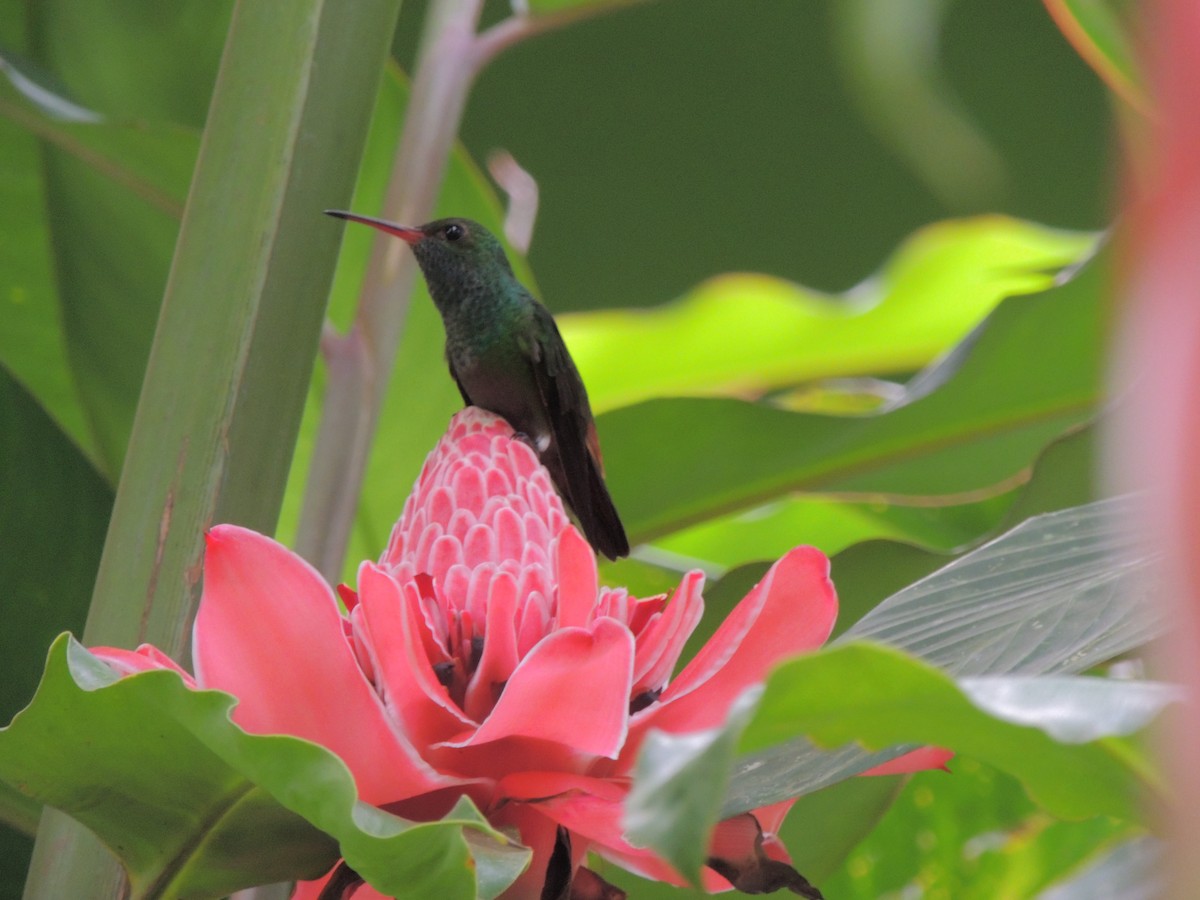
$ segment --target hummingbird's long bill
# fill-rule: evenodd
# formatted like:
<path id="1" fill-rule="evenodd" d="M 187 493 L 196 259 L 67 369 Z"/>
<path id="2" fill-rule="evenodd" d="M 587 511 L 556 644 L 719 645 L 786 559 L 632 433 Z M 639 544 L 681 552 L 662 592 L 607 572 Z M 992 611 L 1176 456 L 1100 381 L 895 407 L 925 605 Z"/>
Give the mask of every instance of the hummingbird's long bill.
<path id="1" fill-rule="evenodd" d="M 422 239 L 423 233 L 420 229 L 402 225 L 385 220 L 340 210 L 323 210 L 326 215 L 367 225 L 388 234 L 398 237 L 411 245 Z"/>

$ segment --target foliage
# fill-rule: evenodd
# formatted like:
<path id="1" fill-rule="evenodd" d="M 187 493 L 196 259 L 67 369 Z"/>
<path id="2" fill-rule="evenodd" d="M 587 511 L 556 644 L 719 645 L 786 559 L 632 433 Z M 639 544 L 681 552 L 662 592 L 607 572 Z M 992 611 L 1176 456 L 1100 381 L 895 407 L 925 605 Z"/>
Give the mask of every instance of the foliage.
<path id="1" fill-rule="evenodd" d="M 1033 26 L 1009 8 L 949 15 L 950 4 L 911 2 L 914 47 L 952 31 L 942 59 L 864 54 L 887 21 L 886 3 L 858 2 L 809 11 L 728 14 L 710 3 L 529 2 L 530 34 L 622 6 L 617 12 L 511 52 L 483 76 L 463 127 L 472 151 L 506 142 L 541 180 L 545 212 L 529 261 L 513 255 L 522 280 L 546 286 L 550 306 L 587 309 L 560 318 L 595 405 L 613 494 L 639 551 L 634 559 L 601 566 L 602 579 L 651 595 L 694 564 L 717 576 L 696 642 L 784 549 L 808 542 L 834 556 L 844 622 L 951 670 L 956 680 L 910 657 L 852 643 L 777 672 L 758 708 L 712 739 L 720 751 L 698 758 L 711 792 L 675 858 L 694 874 L 704 825 L 740 789 L 737 755 L 804 734 L 831 745 L 944 742 L 964 751 L 949 775 L 922 773 L 906 789 L 895 776 L 809 783 L 784 833 L 801 871 L 847 896 L 885 896 L 919 883 L 930 897 L 1030 896 L 1092 863 L 1121 866 L 1120 842 L 1142 835 L 1130 791 L 1155 782 L 1149 762 L 1110 720 L 1084 745 L 1005 719 L 961 678 L 1021 669 L 968 670 L 879 631 L 885 597 L 1034 514 L 1094 501 L 1092 430 L 1105 405 L 1102 352 L 1108 328 L 1109 256 L 1093 255 L 1101 218 L 1103 96 L 1051 24 L 1051 18 L 1110 88 L 1138 111 L 1148 109 L 1122 5 L 1048 1 Z M 191 180 L 233 3 L 120 0 L 82 10 L 64 0 L 0 0 L 0 530 L 7 550 L 0 568 L 5 722 L 32 698 L 52 634 L 82 629 L 187 202 L 234 211 L 248 192 Z M 355 513 L 347 560 L 377 557 L 423 458 L 459 401 L 441 360 L 441 326 L 421 286 L 404 314 L 402 339 Z M 175 723 L 203 712 L 209 761 L 254 799 L 250 827 L 283 828 L 327 862 L 336 856 L 314 824 L 369 868 L 399 840 L 425 840 L 391 818 L 353 809 L 339 762 L 295 740 L 284 750 L 336 785 L 306 805 L 262 787 L 279 773 L 246 774 L 263 739 L 239 734 L 210 694 Z M 319 207 L 347 205 L 349 188 L 301 169 L 283 192 L 297 237 L 286 258 L 332 283 L 328 321 L 349 329 L 372 248 L 366 231 L 347 232 L 336 272 L 323 263 L 338 234 Z M 294 455 L 258 412 L 259 436 L 233 448 L 288 476 L 277 532 L 289 541 L 298 529 L 332 366 L 320 359 L 310 388 L 278 398 L 305 410 Z M 395 65 L 381 81 L 352 206 L 368 214 L 381 211 L 413 90 Z M 503 209 L 466 147 L 454 147 L 435 208 L 500 226 Z M 514 856 L 470 809 L 434 837 L 452 857 L 470 843 L 484 894 L 503 884 Z M 901 116 L 883 114 L 898 83 L 914 86 L 965 154 L 932 166 Z M 1131 651 L 1157 627 L 1141 611 L 1097 625 L 1090 665 Z M 54 645 L 42 689 L 83 696 L 87 653 L 63 640 Z M 1035 71 L 988 54 L 988 34 L 1010 28 L 1044 49 L 1057 68 Z M 4 786 L 0 810 L 19 861 L 39 806 Z M 676 27 L 683 17 L 733 35 L 717 83 L 710 58 Z M 1065 690 L 1092 717 L 1118 708 L 1119 681 L 1091 696 L 1077 678 Z M 1012 105 L 1025 77 L 1058 85 L 1044 110 Z M 151 706 L 191 702 L 167 675 L 143 689 Z M 596 111 L 564 134 L 560 118 L 585 90 Z M 88 814 L 61 779 L 33 795 Z M 687 895 L 604 870 L 639 897 Z M 206 135 L 234 154 L 256 121 Z M 0 757 L 28 731 L 45 702 L 0 736 Z M 318 351 L 312 337 L 273 366 L 305 368 Z M 404 8 L 396 45 L 403 60 L 421 6 Z M 703 135 L 688 110 L 697 97 L 721 111 Z M 130 867 L 143 896 L 170 863 Z M 995 179 L 941 177 L 969 156 Z M 19 895 L 24 865 L 0 873 L 0 897 Z M 273 879 L 312 874 L 288 859 L 258 872 Z M 194 268 L 236 269 L 193 245 Z M 108 737 L 138 736 L 132 722 L 110 717 Z M 1012 596 L 1019 567 L 1010 566 L 992 598 Z M 165 374 L 164 394 L 186 396 L 184 376 Z M 246 244 L 271 217 L 248 211 Z M 611 70 L 617 47 L 641 80 Z M 1037 116 L 1092 129 L 1059 134 Z M 679 91 L 677 110 L 641 106 Z M 633 307 L 596 309 L 599 297 L 626 298 Z M 459 871 L 438 887 L 472 892 Z M 312 141 L 357 141 L 334 127 Z M 77 724 L 111 710 L 82 705 Z M 208 334 L 203 303 L 187 314 Z M 337 794 L 337 816 L 312 810 Z M 286 302 L 270 327 L 290 329 Z M 741 120 L 752 100 L 763 122 Z M 819 719 L 821 698 L 839 701 Z M 670 54 L 658 44 L 679 30 Z"/>

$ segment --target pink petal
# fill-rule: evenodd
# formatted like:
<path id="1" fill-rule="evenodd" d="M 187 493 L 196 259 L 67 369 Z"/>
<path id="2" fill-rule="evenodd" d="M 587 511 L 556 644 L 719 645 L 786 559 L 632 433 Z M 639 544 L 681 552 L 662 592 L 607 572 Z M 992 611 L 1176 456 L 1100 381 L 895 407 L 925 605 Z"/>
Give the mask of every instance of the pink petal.
<path id="1" fill-rule="evenodd" d="M 518 665 L 491 714 L 473 735 L 447 745 L 452 747 L 471 746 L 514 736 L 557 742 L 589 755 L 615 758 L 625 740 L 634 645 L 632 636 L 624 626 L 610 619 L 601 619 L 589 629 L 573 628 L 556 631 L 540 642 Z"/>
<path id="2" fill-rule="evenodd" d="M 596 558 L 589 544 L 574 527 L 567 527 L 559 534 L 556 551 L 556 564 L 558 581 L 557 606 L 558 628 L 584 627 L 591 619 L 596 604 L 598 580 Z"/>
<path id="3" fill-rule="evenodd" d="M 505 506 L 498 511 L 492 524 L 496 537 L 496 559 L 519 558 L 526 540 L 522 520 L 518 513 L 509 506 Z"/>
<path id="4" fill-rule="evenodd" d="M 498 558 L 497 550 L 498 546 L 497 534 L 488 524 L 478 523 L 471 527 L 462 543 L 462 551 L 463 561 L 468 568 L 472 568 Z"/>
<path id="5" fill-rule="evenodd" d="M 291 895 L 291 900 L 320 900 L 324 887 L 331 876 L 327 875 L 320 880 L 296 883 Z M 394 900 L 380 893 L 368 885 L 364 884 L 352 889 L 344 900 Z"/>
<path id="6" fill-rule="evenodd" d="M 653 704 L 637 717 L 631 729 L 631 744 L 636 744 L 648 726 L 674 732 L 711 728 L 722 723 L 732 702 L 748 687 L 762 681 L 771 667 L 786 657 L 818 647 L 827 639 L 836 618 L 837 598 L 828 576 L 829 560 L 816 548 L 798 547 L 781 558 L 735 608 L 704 647 L 669 686 L 658 703 Z"/>
<path id="7" fill-rule="evenodd" d="M 517 656 L 522 658 L 532 651 L 533 647 L 547 635 L 550 629 L 550 617 L 549 603 L 541 592 L 534 591 L 525 595 L 518 591 L 518 596 L 523 597 L 523 607 L 517 633 Z"/>
<path id="8" fill-rule="evenodd" d="M 792 798 L 764 807 L 759 808 L 752 811 L 760 826 L 765 837 L 777 834 L 790 810 L 795 803 L 797 798 Z"/>
<path id="9" fill-rule="evenodd" d="M 360 607 L 377 670 L 389 705 L 404 724 L 405 730 L 420 747 L 445 739 L 472 725 L 449 697 L 446 687 L 439 682 L 422 638 L 429 631 L 420 610 L 420 600 L 414 588 L 406 595 L 386 571 L 371 563 L 364 563 L 359 570 Z"/>
<path id="10" fill-rule="evenodd" d="M 450 479 L 450 487 L 456 507 L 467 509 L 477 516 L 482 512 L 487 499 L 484 475 L 480 469 L 474 466 L 465 466 L 456 470 Z"/>
<path id="11" fill-rule="evenodd" d="M 620 805 L 630 791 L 627 783 L 606 779 L 560 771 L 523 771 L 505 775 L 495 786 L 495 798 L 525 802 L 540 802 L 566 794 L 581 793 Z"/>
<path id="12" fill-rule="evenodd" d="M 662 689 L 666 685 L 686 641 L 701 619 L 704 607 L 701 592 L 705 576 L 698 570 L 686 575 L 664 610 L 638 638 L 635 660 L 633 694 Z"/>
<path id="13" fill-rule="evenodd" d="M 948 762 L 954 755 L 952 751 L 934 747 L 923 747 L 900 756 L 860 773 L 863 776 L 876 776 L 906 774 L 933 769 L 945 769 Z"/>
<path id="14" fill-rule="evenodd" d="M 516 618 L 518 600 L 516 580 L 507 573 L 497 573 L 491 582 L 486 607 L 486 625 L 484 633 L 483 652 L 476 670 L 467 689 L 465 704 L 467 716 L 474 721 L 482 721 L 492 709 L 519 662 L 517 649 Z"/>
<path id="15" fill-rule="evenodd" d="M 399 733 L 358 666 L 343 630 L 343 621 L 332 593 L 317 571 L 277 542 L 244 528 L 222 524 L 208 532 L 203 595 L 194 630 L 193 656 L 199 684 L 227 691 L 240 698 L 232 718 L 249 732 L 291 734 L 320 743 L 340 756 L 354 774 L 361 797 L 377 805 L 417 795 L 452 784 L 425 765 Z"/>
<path id="16" fill-rule="evenodd" d="M 148 671 L 163 670 L 173 671 L 181 676 L 189 688 L 196 689 L 197 685 L 194 678 L 173 660 L 159 649 L 149 644 L 143 644 L 133 651 L 125 649 L 105 646 L 89 648 L 90 652 L 107 663 L 121 675 L 126 676 Z"/>

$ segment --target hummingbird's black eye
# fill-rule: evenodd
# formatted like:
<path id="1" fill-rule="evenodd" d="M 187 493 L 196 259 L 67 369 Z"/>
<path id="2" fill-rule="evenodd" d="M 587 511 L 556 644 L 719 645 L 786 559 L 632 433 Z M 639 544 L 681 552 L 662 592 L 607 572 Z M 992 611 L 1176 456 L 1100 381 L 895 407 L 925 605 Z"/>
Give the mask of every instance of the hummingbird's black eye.
<path id="1" fill-rule="evenodd" d="M 461 225 L 454 223 L 444 226 L 443 233 L 446 240 L 450 242 L 458 241 L 466 235 L 466 229 Z"/>

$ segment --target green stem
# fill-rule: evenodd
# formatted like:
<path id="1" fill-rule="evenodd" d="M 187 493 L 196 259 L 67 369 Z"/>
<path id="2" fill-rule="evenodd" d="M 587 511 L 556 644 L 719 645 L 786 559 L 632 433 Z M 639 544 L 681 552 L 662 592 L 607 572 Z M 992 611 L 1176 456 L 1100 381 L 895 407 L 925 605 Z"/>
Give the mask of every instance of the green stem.
<path id="1" fill-rule="evenodd" d="M 238 3 L 232 21 L 137 412 L 84 636 L 86 643 L 131 647 L 146 640 L 183 659 L 198 596 L 205 529 L 217 522 L 235 522 L 269 533 L 274 527 L 304 403 L 338 246 L 338 236 L 318 212 L 349 199 L 400 0 L 360 0 L 349 14 L 345 5 L 321 0 L 298 0 L 289 4 Z M 51 810 L 42 818 L 25 898 L 118 897 L 129 891 L 114 861 L 87 830 Z M 154 896 L 132 887 L 132 897 Z"/>

